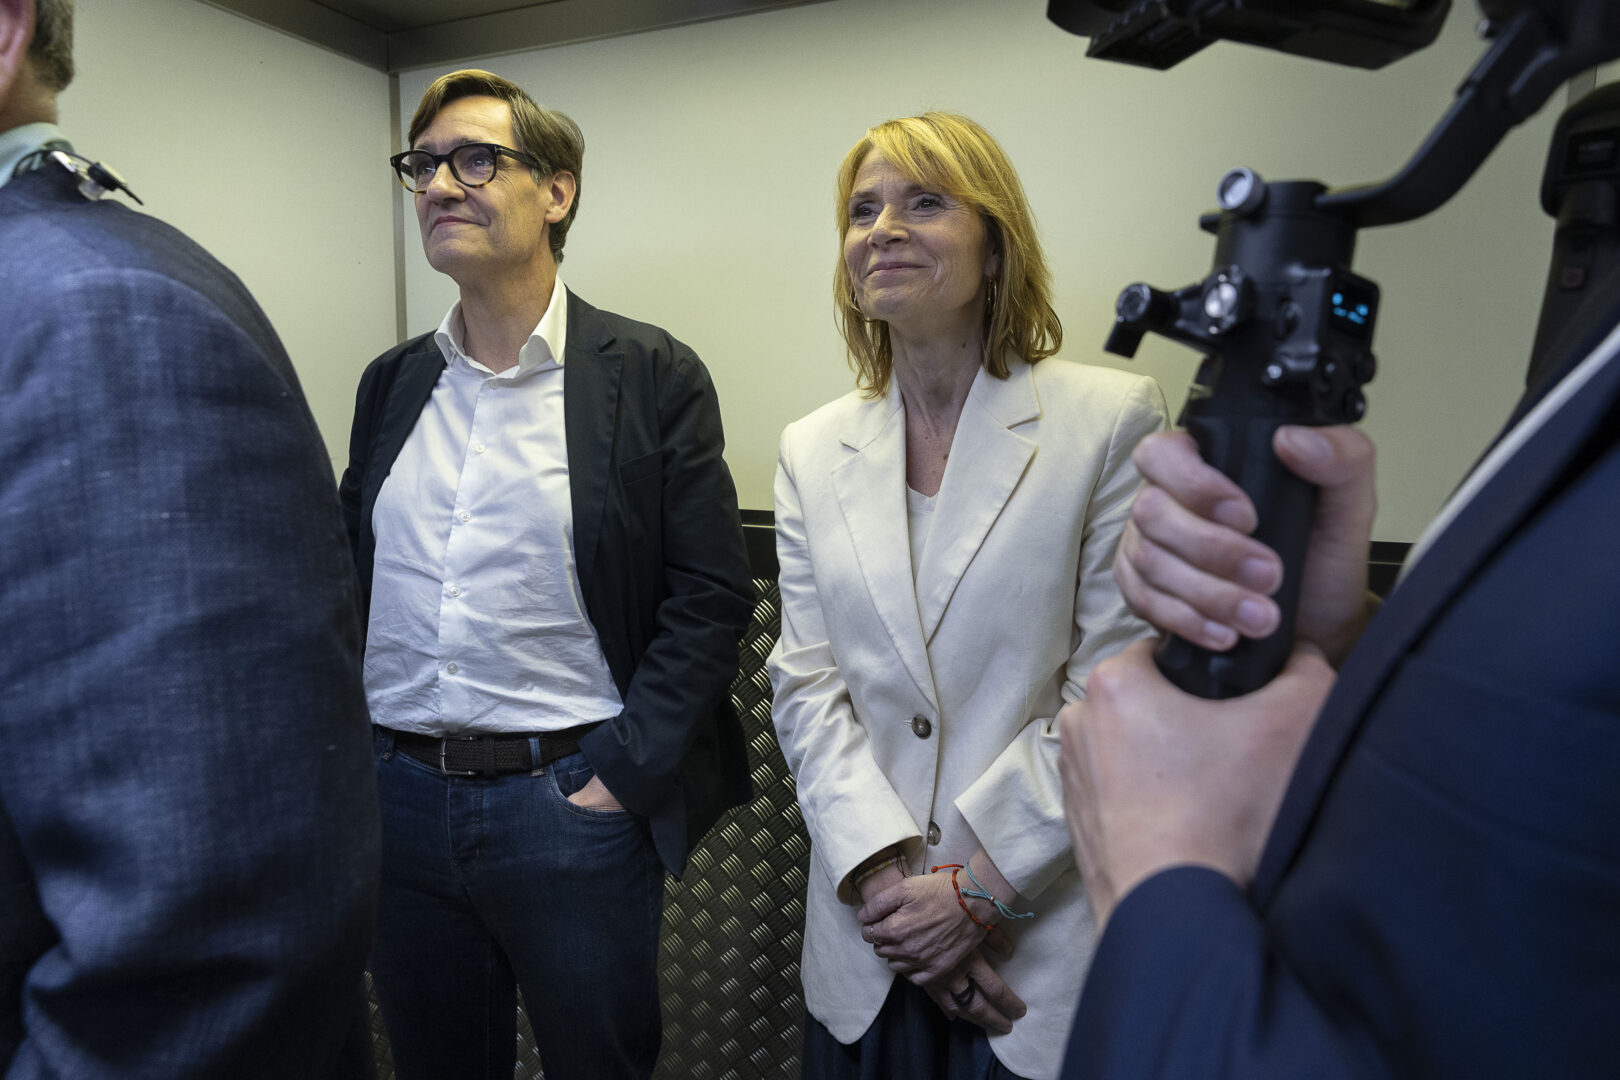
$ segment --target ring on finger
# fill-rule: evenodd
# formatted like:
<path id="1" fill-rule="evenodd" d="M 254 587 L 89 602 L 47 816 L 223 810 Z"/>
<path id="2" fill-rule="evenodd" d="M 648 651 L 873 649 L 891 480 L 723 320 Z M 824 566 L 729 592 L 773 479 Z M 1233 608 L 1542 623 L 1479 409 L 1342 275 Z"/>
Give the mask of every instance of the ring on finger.
<path id="1" fill-rule="evenodd" d="M 960 991 L 952 991 L 949 995 L 954 1005 L 959 1009 L 965 1009 L 972 1001 L 979 988 L 974 980 L 970 976 L 965 987 Z"/>

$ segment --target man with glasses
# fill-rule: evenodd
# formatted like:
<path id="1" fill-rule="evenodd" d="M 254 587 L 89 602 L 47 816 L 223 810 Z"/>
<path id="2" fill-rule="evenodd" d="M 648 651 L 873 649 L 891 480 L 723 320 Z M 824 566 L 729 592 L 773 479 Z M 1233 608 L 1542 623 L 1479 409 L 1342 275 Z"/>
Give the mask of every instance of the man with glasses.
<path id="1" fill-rule="evenodd" d="M 99 194 L 122 184 L 106 169 L 76 156 L 57 124 L 57 98 L 74 76 L 69 0 L 0 0 L 0 668 L 0 1073 L 11 1080 L 147 1078 L 170 1080 L 362 1080 L 372 1073 L 363 976 L 375 912 L 379 836 L 353 576 L 327 453 L 282 345 L 241 281 L 175 229 Z"/>
<path id="2" fill-rule="evenodd" d="M 714 389 L 698 357 L 663 330 L 596 309 L 565 288 L 556 271 L 577 205 L 584 139 L 572 121 L 487 71 L 458 71 L 428 87 L 393 166 L 413 196 L 428 263 L 457 282 L 460 297 L 437 330 L 384 353 L 362 375 L 342 495 L 367 610 L 365 681 L 373 721 L 384 828 L 384 883 L 373 973 L 401 1080 L 511 1078 L 515 1052 L 515 984 L 521 987 L 549 1080 L 649 1077 L 661 1041 L 656 966 L 664 870 L 680 874 L 693 844 L 724 809 L 748 797 L 745 746 L 728 695 L 752 593 Z"/>

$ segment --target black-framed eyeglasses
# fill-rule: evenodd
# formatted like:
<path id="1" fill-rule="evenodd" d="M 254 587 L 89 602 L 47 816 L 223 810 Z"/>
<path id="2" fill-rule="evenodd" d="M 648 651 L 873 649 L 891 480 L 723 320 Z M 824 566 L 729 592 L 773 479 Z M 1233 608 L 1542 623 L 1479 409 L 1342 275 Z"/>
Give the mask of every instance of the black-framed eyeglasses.
<path id="1" fill-rule="evenodd" d="M 482 187 L 497 175 L 499 158 L 506 156 L 536 169 L 542 168 L 539 162 L 529 154 L 492 143 L 467 143 L 456 147 L 446 154 L 434 154 L 421 149 L 408 150 L 392 156 L 389 160 L 406 190 L 419 194 L 427 190 L 442 163 L 448 162 L 453 177 L 465 187 Z"/>

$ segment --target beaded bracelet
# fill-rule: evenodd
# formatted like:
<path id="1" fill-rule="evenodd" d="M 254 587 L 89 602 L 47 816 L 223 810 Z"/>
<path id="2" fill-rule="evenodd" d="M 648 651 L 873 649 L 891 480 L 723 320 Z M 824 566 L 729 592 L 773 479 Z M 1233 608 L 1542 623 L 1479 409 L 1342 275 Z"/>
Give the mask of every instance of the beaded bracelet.
<path id="1" fill-rule="evenodd" d="M 969 866 L 964 866 L 970 879 L 978 891 L 968 890 L 960 894 L 965 896 L 984 899 L 990 902 L 1004 919 L 1026 919 L 1034 917 L 1035 912 L 1018 913 L 1014 911 L 1006 904 L 994 897 L 978 880 Z"/>
<path id="2" fill-rule="evenodd" d="M 900 855 L 894 855 L 862 871 L 853 878 L 851 884 L 858 888 L 862 882 L 887 868 L 902 863 Z"/>
<path id="3" fill-rule="evenodd" d="M 977 894 L 969 893 L 965 894 L 958 882 L 958 875 L 965 867 L 961 864 L 944 864 L 930 868 L 931 874 L 947 869 L 951 870 L 951 883 L 959 904 L 972 922 L 988 932 L 995 928 L 995 923 L 987 924 L 980 920 L 967 905 L 965 900 L 964 895 L 972 896 Z"/>

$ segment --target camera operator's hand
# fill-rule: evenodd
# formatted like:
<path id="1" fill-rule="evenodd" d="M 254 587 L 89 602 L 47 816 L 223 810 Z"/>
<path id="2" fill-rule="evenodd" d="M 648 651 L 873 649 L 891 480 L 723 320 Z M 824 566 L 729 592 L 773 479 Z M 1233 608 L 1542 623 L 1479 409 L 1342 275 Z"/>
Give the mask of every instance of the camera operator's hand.
<path id="1" fill-rule="evenodd" d="M 1314 646 L 1299 646 L 1277 678 L 1249 695 L 1213 702 L 1185 694 L 1165 679 L 1154 663 L 1155 640 L 1144 638 L 1097 666 L 1089 676 L 1087 697 L 1058 714 L 1062 744 L 1060 767 L 1067 817 L 1081 875 L 1100 927 L 1132 887 L 1161 870 L 1188 864 L 1214 868 L 1245 888 L 1252 880 L 1301 747 L 1336 677 Z"/>
<path id="2" fill-rule="evenodd" d="M 1134 504 L 1116 556 L 1114 573 L 1130 607 L 1154 625 L 1211 650 L 1225 650 L 1243 636 L 1260 639 L 1275 630 L 1281 613 L 1271 596 L 1281 583 L 1282 565 L 1276 553 L 1248 535 L 1257 525 L 1255 506 L 1236 484 L 1200 458 L 1192 437 L 1181 431 L 1148 436 L 1132 456 L 1145 482 Z M 1272 444 L 1285 466 L 1322 490 L 1306 556 L 1296 628 L 1297 639 L 1317 645 L 1335 666 L 1345 657 L 1378 603 L 1366 587 L 1371 528 L 1376 508 L 1373 444 L 1359 428 L 1340 427 L 1281 427 Z"/>

